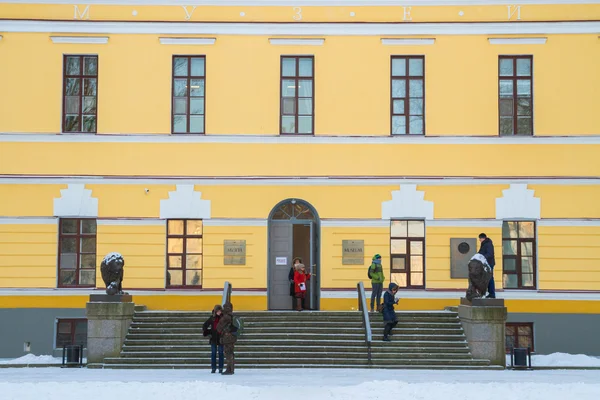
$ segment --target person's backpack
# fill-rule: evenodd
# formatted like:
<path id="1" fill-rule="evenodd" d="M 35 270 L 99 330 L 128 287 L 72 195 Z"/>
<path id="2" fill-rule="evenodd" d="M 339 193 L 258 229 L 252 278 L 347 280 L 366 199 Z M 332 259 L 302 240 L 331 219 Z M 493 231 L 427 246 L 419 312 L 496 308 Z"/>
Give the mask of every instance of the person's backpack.
<path id="1" fill-rule="evenodd" d="M 371 265 L 369 265 L 368 270 L 368 278 L 371 279 L 372 279 L 372 275 L 371 268 L 370 269 Z"/>
<path id="2" fill-rule="evenodd" d="M 243 334 L 244 328 L 244 324 L 242 319 L 236 316 L 233 316 L 232 328 L 231 331 L 234 336 L 239 337 Z"/>

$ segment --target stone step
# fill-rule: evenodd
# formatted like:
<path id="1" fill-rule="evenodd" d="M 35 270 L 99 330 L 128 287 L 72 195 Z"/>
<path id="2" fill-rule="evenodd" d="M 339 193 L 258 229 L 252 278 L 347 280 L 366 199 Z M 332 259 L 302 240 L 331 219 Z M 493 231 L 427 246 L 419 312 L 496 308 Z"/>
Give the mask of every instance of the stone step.
<path id="1" fill-rule="evenodd" d="M 282 316 L 299 316 L 322 317 L 333 316 L 337 317 L 352 316 L 362 316 L 361 311 L 307 311 L 299 312 L 291 310 L 289 311 L 255 311 L 251 312 L 245 311 L 238 311 L 234 313 L 241 317 L 254 317 L 263 318 Z M 136 316 L 208 316 L 212 313 L 208 311 L 144 311 L 135 313 Z M 396 311 L 397 315 L 426 316 L 453 316 L 457 317 L 459 313 L 440 310 L 438 311 Z M 381 315 L 381 313 L 368 313 L 372 316 L 377 315 Z"/>
<path id="2" fill-rule="evenodd" d="M 501 366 L 482 365 L 410 365 L 401 364 L 387 365 L 383 365 L 362 363 L 358 363 L 353 365 L 344 365 L 343 368 L 368 369 L 389 369 L 422 370 L 438 369 L 439 370 L 503 370 Z M 206 364 L 97 364 L 98 368 L 111 369 L 192 369 L 209 370 L 210 366 Z M 250 364 L 239 366 L 236 365 L 236 370 L 257 369 L 286 369 L 309 368 L 329 369 L 336 368 L 340 368 L 340 365 L 322 364 L 308 364 L 285 365 L 277 364 Z"/>
<path id="3" fill-rule="evenodd" d="M 336 336 L 345 335 L 347 338 L 350 335 L 364 337 L 364 328 L 346 328 L 300 327 L 291 329 L 289 328 L 267 327 L 269 328 L 245 327 L 244 332 L 244 337 L 254 337 L 262 334 L 271 336 L 276 335 L 284 335 L 287 337 L 294 337 L 297 335 L 311 335 L 317 337 L 324 335 L 331 335 Z M 195 328 L 163 328 L 159 329 L 153 328 L 130 328 L 128 332 L 133 338 L 139 335 L 202 335 L 202 331 Z M 412 328 L 396 327 L 393 332 L 396 334 L 431 335 L 458 335 L 463 334 L 462 326 L 451 329 L 440 329 Z M 383 332 L 383 326 L 379 328 Z"/>
<path id="4" fill-rule="evenodd" d="M 362 349 L 345 352 L 327 351 L 328 350 L 319 351 L 284 351 L 280 352 L 264 351 L 243 351 L 236 349 L 235 354 L 237 358 L 273 359 L 278 358 L 287 358 L 291 359 L 300 358 L 361 358 L 369 356 L 366 347 Z M 430 359 L 434 358 L 439 359 L 471 359 L 470 353 L 446 353 L 430 352 L 410 353 L 394 352 L 374 353 L 372 357 L 390 359 Z M 167 358 L 198 358 L 209 362 L 211 354 L 210 351 L 180 352 L 130 352 L 122 351 L 120 357 L 123 358 L 152 358 L 157 360 L 161 360 Z"/>
<path id="5" fill-rule="evenodd" d="M 274 352 L 297 351 L 318 351 L 337 352 L 360 351 L 366 350 L 366 344 L 363 343 L 357 346 L 304 346 L 288 345 L 274 346 L 251 346 L 237 343 L 235 347 L 236 351 L 255 351 Z M 130 353 L 139 352 L 149 353 L 156 352 L 210 352 L 210 348 L 207 344 L 196 346 L 158 346 L 154 345 L 142 346 L 124 346 L 122 351 Z M 469 348 L 464 346 L 456 347 L 437 347 L 433 346 L 415 347 L 387 346 L 384 351 L 392 353 L 442 353 L 465 354 L 469 353 Z M 375 348 L 374 351 L 381 351 Z"/>
<path id="6" fill-rule="evenodd" d="M 303 340 L 296 340 L 292 341 L 285 339 L 259 339 L 251 340 L 241 339 L 235 346 L 257 346 L 261 347 L 278 345 L 291 346 L 289 345 L 304 346 L 316 345 L 323 346 L 355 346 L 365 344 L 364 340 L 349 341 L 347 340 L 317 340 L 308 338 Z M 404 341 L 395 340 L 392 335 L 392 342 L 384 342 L 378 339 L 372 343 L 373 347 L 381 346 L 428 347 L 466 347 L 467 344 L 463 336 L 458 340 L 423 340 L 422 336 L 417 339 Z M 179 340 L 167 339 L 163 340 L 151 339 L 132 339 L 128 337 L 125 341 L 125 346 L 206 346 L 208 341 L 206 339 L 200 340 Z"/>

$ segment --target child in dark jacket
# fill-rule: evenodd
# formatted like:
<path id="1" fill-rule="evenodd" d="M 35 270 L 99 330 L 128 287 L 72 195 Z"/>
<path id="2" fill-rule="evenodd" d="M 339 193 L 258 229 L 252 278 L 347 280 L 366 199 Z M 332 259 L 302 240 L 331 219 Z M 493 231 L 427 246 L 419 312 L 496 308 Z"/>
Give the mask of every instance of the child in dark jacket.
<path id="1" fill-rule="evenodd" d="M 221 305 L 216 305 L 213 310 L 212 314 L 203 325 L 203 336 L 210 336 L 209 342 L 211 346 L 211 373 L 215 373 L 217 368 L 216 357 L 218 350 L 219 360 L 219 373 L 223 373 L 224 363 L 224 350 L 223 346 L 220 342 L 220 336 L 217 330 L 217 326 L 222 316 L 223 309 Z"/>
<path id="2" fill-rule="evenodd" d="M 383 341 L 390 341 L 389 337 L 393 328 L 398 324 L 397 316 L 394 309 L 394 305 L 399 302 L 394 298 L 398 290 L 398 285 L 394 283 L 390 283 L 389 286 L 384 295 L 383 313 L 384 325 L 384 334 Z"/>

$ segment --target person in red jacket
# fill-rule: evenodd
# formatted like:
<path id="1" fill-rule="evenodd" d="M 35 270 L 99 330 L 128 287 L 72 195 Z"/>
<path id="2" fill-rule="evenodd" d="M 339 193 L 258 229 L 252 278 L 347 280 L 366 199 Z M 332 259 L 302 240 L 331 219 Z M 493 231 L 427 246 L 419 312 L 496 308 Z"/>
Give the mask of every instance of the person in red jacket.
<path id="1" fill-rule="evenodd" d="M 296 311 L 303 311 L 303 301 L 306 296 L 307 286 L 307 282 L 310 278 L 311 274 L 306 273 L 305 264 L 296 264 L 296 269 L 294 273 L 295 293 L 296 303 L 297 304 Z"/>

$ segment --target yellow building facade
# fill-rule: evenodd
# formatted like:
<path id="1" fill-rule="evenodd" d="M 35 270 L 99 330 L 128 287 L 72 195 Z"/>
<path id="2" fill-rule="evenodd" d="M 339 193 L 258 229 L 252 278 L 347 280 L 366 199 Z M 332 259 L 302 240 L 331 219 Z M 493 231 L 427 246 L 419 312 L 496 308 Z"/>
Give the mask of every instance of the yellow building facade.
<path id="1" fill-rule="evenodd" d="M 506 299 L 509 315 L 507 343 L 532 346 L 538 352 L 564 351 L 600 354 L 592 336 L 570 340 L 572 326 L 600 328 L 600 120 L 598 94 L 600 90 L 600 2 L 529 0 L 516 5 L 485 1 L 421 1 L 420 5 L 381 1 L 183 1 L 174 6 L 162 1 L 90 1 L 80 4 L 48 0 L 26 4 L 0 0 L 0 217 L 0 314 L 17 325 L 0 355 L 21 355 L 21 341 L 48 352 L 76 337 L 89 294 L 105 290 L 99 267 L 106 253 L 120 252 L 125 258 L 125 286 L 136 302 L 155 310 L 209 310 L 219 301 L 225 280 L 231 283 L 237 310 L 291 309 L 288 275 L 292 258 L 299 255 L 314 274 L 307 306 L 316 310 L 349 310 L 357 307 L 356 284 L 361 280 L 370 288 L 367 269 L 374 254 L 382 254 L 386 280 L 401 285 L 400 310 L 438 310 L 457 304 L 467 286 L 464 263 L 479 247 L 476 237 L 484 231 L 495 243 L 497 296 Z"/>

